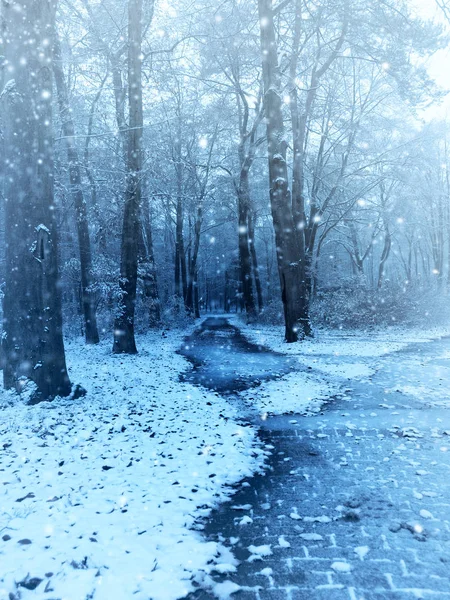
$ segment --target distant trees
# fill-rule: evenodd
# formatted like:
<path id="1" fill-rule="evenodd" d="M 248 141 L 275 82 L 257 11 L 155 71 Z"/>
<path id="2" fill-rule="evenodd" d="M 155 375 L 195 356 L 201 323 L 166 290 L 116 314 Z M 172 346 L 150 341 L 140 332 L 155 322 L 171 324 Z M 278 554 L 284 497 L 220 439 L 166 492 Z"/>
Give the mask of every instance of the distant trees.
<path id="1" fill-rule="evenodd" d="M 156 2 L 61 0 L 56 13 L 56 1 L 14 0 L 3 5 L 5 63 L 1 75 L 1 122 L 6 169 L 2 182 L 5 213 L 4 351 L 5 383 L 14 386 L 21 377 L 35 380 L 43 396 L 70 392 L 62 342 L 62 314 L 69 334 L 83 332 L 87 343 L 97 343 L 101 334 L 114 333 L 113 352 L 136 352 L 135 332 L 155 325 L 183 323 L 209 309 L 241 310 L 250 321 L 284 319 L 286 341 L 293 342 L 311 334 L 311 315 L 317 315 L 316 306 L 337 289 L 356 289 L 381 301 L 395 290 L 450 289 L 450 173 L 445 126 L 423 127 L 415 111 L 439 94 L 419 59 L 447 43 L 439 28 L 419 20 L 406 0 L 393 5 L 372 0 L 224 0 L 196 0 L 194 12 L 187 0 L 177 0 L 176 6 Z M 60 35 L 51 49 L 53 24 Z M 59 119 L 52 119 L 52 104 L 59 109 Z M 58 96 L 52 101 L 53 83 Z"/>
<path id="2" fill-rule="evenodd" d="M 3 4 L 3 34 L 7 79 L 2 95 L 2 103 L 4 112 L 5 160 L 4 182 L 6 255 L 3 312 L 2 361 L 5 388 L 16 387 L 19 391 L 27 379 L 34 381 L 37 387 L 36 399 L 70 395 L 71 386 L 66 367 L 62 330 L 61 298 L 58 267 L 58 237 L 54 188 L 52 109 L 52 43 L 54 28 L 56 1 L 15 0 Z"/>
<path id="3" fill-rule="evenodd" d="M 81 301 L 84 319 L 86 344 L 95 344 L 99 342 L 99 336 L 96 317 L 95 296 L 92 284 L 92 256 L 87 206 L 83 191 L 82 178 L 82 167 L 75 137 L 75 128 L 62 61 L 61 48 L 58 36 L 55 34 L 54 45 L 53 70 L 58 99 L 60 119 L 67 149 L 70 186 L 75 210 L 79 249 L 80 261 L 81 291 Z"/>

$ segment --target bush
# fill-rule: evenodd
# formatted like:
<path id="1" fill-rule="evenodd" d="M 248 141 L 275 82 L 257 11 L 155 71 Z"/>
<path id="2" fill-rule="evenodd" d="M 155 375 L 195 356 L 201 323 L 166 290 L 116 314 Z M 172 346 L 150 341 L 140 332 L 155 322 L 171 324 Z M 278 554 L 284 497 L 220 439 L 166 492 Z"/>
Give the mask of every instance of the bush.
<path id="1" fill-rule="evenodd" d="M 319 291 L 311 307 L 311 318 L 316 324 L 339 328 L 364 328 L 374 326 L 386 326 L 400 324 L 413 326 L 436 325 L 447 323 L 450 315 L 448 297 L 433 290 L 422 288 L 415 288 L 387 285 L 381 290 L 370 289 L 359 281 L 349 281 L 336 289 Z"/>
<path id="2" fill-rule="evenodd" d="M 195 322 L 194 316 L 187 313 L 185 308 L 183 299 L 174 296 L 170 297 L 166 305 L 162 307 L 162 318 L 161 320 L 165 328 L 171 329 L 186 328 Z"/>
<path id="3" fill-rule="evenodd" d="M 276 299 L 278 300 L 273 300 L 268 304 L 264 308 L 258 316 L 257 322 L 262 324 L 269 325 L 280 325 L 284 324 L 284 310 L 283 305 L 281 299 Z"/>

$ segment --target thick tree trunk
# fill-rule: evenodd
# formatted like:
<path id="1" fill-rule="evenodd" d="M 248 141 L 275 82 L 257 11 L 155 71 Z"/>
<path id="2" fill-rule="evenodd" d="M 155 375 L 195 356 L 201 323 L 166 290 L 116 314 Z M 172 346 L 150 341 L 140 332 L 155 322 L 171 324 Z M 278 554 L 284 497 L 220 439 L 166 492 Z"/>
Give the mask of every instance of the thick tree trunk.
<path id="1" fill-rule="evenodd" d="M 56 1 L 18 0 L 3 4 L 4 45 L 10 78 L 3 93 L 5 121 L 5 146 L 8 176 L 5 180 L 5 209 L 6 263 L 3 326 L 3 367 L 5 387 L 20 389 L 25 379 L 33 379 L 38 389 L 36 400 L 70 395 L 71 387 L 66 367 L 62 330 L 62 319 L 58 269 L 58 255 L 54 192 L 53 143 L 50 125 L 52 121 L 52 44 Z"/>
<path id="2" fill-rule="evenodd" d="M 272 7 L 272 0 L 258 0 L 259 16 L 261 27 L 261 43 L 264 91 L 264 108 L 267 131 L 270 196 L 277 251 L 277 258 L 285 320 L 285 338 L 287 342 L 294 342 L 311 333 L 308 312 L 308 306 L 304 276 L 304 267 L 301 261 L 301 254 L 293 218 L 291 196 L 288 186 L 288 173 L 286 159 L 287 144 L 285 140 L 282 107 L 280 73 L 278 64 L 277 47 Z"/>
<path id="3" fill-rule="evenodd" d="M 56 84 L 61 124 L 66 143 L 69 167 L 69 175 L 71 191 L 75 209 L 80 259 L 82 304 L 85 328 L 85 339 L 87 344 L 95 344 L 99 343 L 99 337 L 96 318 L 95 299 L 91 289 L 92 280 L 91 276 L 92 268 L 92 258 L 87 209 L 82 187 L 81 169 L 78 152 L 75 141 L 75 130 L 62 63 L 61 49 L 59 41 L 55 33 L 53 70 Z"/>
<path id="4" fill-rule="evenodd" d="M 143 121 L 142 98 L 142 62 L 141 58 L 142 28 L 142 0 L 129 0 L 128 7 L 128 87 L 129 127 L 127 155 L 127 179 L 121 249 L 120 287 L 121 297 L 114 326 L 114 336 L 113 353 L 137 353 L 134 332 L 135 310 L 138 269 L 138 256 L 140 229 L 141 183 L 142 159 L 142 135 Z"/>

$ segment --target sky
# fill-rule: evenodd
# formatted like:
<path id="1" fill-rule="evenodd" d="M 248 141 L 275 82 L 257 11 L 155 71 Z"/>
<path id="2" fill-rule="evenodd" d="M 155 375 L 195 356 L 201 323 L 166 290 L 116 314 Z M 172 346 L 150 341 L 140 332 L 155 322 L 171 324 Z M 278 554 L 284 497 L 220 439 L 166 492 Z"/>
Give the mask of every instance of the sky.
<path id="1" fill-rule="evenodd" d="M 435 53 L 428 61 L 428 69 L 431 76 L 443 89 L 450 90 L 450 47 Z M 430 19 L 434 19 L 446 25 L 446 21 L 441 10 L 438 6 L 435 0 L 410 0 L 417 8 L 418 12 L 425 18 Z M 426 110 L 426 118 L 429 119 L 450 116 L 450 93 L 449 96 L 444 100 L 440 106 L 434 106 Z"/>

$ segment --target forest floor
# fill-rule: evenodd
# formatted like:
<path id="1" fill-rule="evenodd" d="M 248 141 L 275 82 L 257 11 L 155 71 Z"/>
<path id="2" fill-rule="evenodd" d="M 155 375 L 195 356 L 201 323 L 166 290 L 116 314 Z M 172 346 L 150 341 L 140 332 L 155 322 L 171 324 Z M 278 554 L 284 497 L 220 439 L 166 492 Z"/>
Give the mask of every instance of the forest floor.
<path id="1" fill-rule="evenodd" d="M 449 375 L 450 341 L 429 342 L 438 333 L 393 331 L 369 335 L 321 332 L 315 340 L 291 346 L 282 345 L 280 328 L 249 329 L 232 320 L 232 326 L 211 321 L 185 340 L 189 332 L 153 333 L 138 338 L 138 356 L 112 356 L 109 342 L 86 348 L 80 340 L 68 342 L 67 358 L 72 381 L 82 384 L 89 393 L 76 401 L 61 399 L 33 406 L 4 391 L 0 397 L 0 599 L 122 600 L 135 599 L 175 600 L 200 587 L 197 597 L 226 597 L 235 590 L 243 598 L 321 598 L 325 593 L 338 600 L 342 592 L 351 600 L 361 597 L 358 575 L 374 590 L 380 577 L 389 593 L 415 562 L 421 588 L 450 594 L 450 585 L 438 568 L 450 570 L 447 540 L 450 509 L 443 482 L 448 478 L 445 450 L 450 427 L 446 406 L 450 402 Z M 406 540 L 409 548 L 399 559 L 396 540 Z M 362 575 L 375 565 L 373 581 Z M 270 415 L 301 412 L 296 418 Z M 423 573 L 428 560 L 436 572 Z M 178 349 L 196 365 L 193 370 Z"/>

